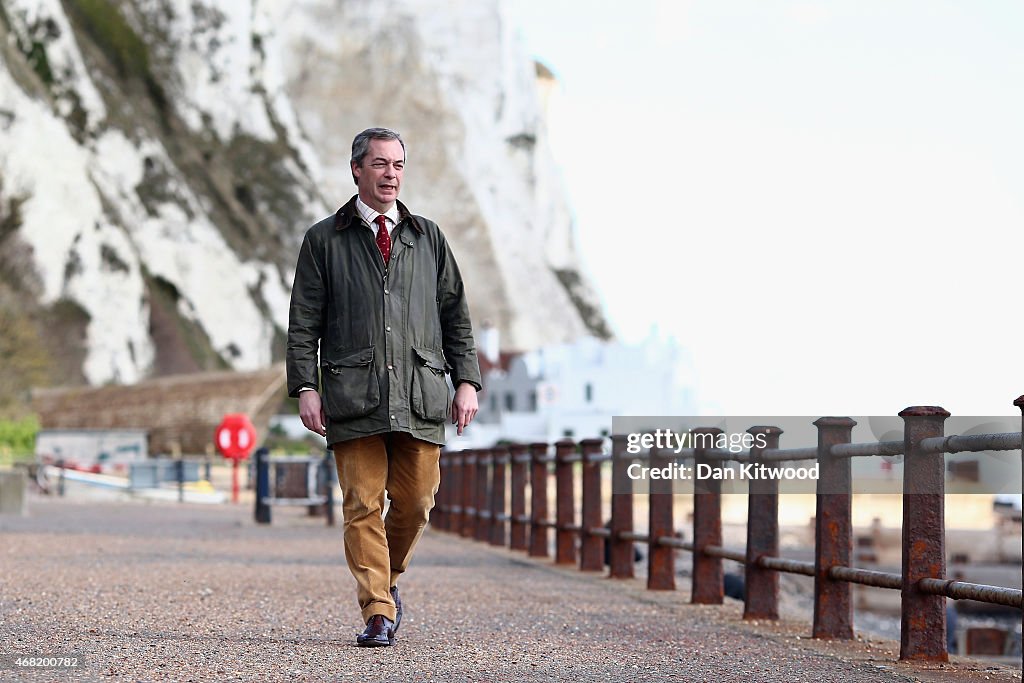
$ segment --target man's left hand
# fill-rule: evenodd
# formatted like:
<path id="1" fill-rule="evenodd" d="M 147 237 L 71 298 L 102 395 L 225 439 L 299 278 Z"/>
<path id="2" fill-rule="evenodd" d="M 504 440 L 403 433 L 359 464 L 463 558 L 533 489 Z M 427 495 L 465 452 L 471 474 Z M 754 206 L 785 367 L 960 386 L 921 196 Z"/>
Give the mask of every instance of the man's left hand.
<path id="1" fill-rule="evenodd" d="M 457 425 L 457 433 L 461 436 L 465 427 L 468 426 L 478 411 L 478 404 L 476 388 L 467 382 L 463 382 L 457 387 L 452 405 L 452 424 Z"/>

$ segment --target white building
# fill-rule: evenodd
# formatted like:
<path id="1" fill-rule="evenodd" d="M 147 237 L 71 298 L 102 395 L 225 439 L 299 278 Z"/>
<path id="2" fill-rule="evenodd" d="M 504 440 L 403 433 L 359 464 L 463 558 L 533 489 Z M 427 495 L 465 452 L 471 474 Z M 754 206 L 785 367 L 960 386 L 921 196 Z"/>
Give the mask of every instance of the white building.
<path id="1" fill-rule="evenodd" d="M 450 434 L 448 449 L 490 446 L 499 439 L 523 442 L 542 441 L 551 442 L 567 436 L 576 439 L 607 436 L 611 433 L 613 415 L 691 415 L 696 408 L 692 369 L 689 354 L 672 340 L 659 339 L 654 334 L 641 345 L 633 346 L 586 337 L 569 344 L 552 345 L 522 354 L 498 354 L 492 330 L 484 330 L 480 346 L 484 384 L 478 417 L 462 438 Z"/>

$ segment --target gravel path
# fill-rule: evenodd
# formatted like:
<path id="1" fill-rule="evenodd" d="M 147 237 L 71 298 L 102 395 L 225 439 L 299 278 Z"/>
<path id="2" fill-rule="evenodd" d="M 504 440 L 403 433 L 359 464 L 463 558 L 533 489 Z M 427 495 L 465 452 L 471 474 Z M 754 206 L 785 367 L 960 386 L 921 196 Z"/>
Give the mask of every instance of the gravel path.
<path id="1" fill-rule="evenodd" d="M 905 681 L 1020 680 L 1019 672 L 972 663 L 925 667 L 897 663 L 889 642 L 825 643 L 806 639 L 807 623 L 743 623 L 738 602 L 712 608 L 686 605 L 686 591 L 648 593 L 640 581 L 612 581 L 429 530 L 402 585 L 406 616 L 395 648 L 365 649 L 354 647 L 354 636 L 360 630 L 354 584 L 344 563 L 340 527 L 330 528 L 298 509 L 275 509 L 272 527 L 256 527 L 248 507 L 129 503 L 89 503 L 34 498 L 27 517 L 0 517 L 0 656 L 78 653 L 83 659 L 78 671 L 1 670 L 0 681 L 128 680 L 211 681 L 745 681 Z"/>

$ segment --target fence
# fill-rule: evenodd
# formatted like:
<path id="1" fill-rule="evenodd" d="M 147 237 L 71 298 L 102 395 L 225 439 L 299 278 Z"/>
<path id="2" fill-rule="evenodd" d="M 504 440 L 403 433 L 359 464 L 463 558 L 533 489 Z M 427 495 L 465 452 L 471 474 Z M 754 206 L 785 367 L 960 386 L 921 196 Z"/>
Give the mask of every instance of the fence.
<path id="1" fill-rule="evenodd" d="M 89 480 L 89 475 L 100 474 L 98 465 L 85 471 L 78 464 L 69 464 L 63 459 L 52 460 L 46 457 L 41 463 L 26 463 L 24 476 L 36 486 L 38 491 L 48 494 L 52 492 L 61 497 L 65 496 L 67 479 L 76 479 L 102 488 L 135 491 L 150 489 L 160 490 L 164 483 L 177 484 L 178 502 L 186 502 L 185 484 L 201 481 L 199 473 L 201 468 L 206 482 L 210 482 L 212 465 L 210 457 L 200 458 L 152 458 L 128 463 L 128 480 L 126 484 L 120 483 L 116 478 L 103 481 Z M 50 478 L 56 470 L 56 483 L 51 482 Z"/>
<path id="2" fill-rule="evenodd" d="M 966 599 L 1022 608 L 1022 590 L 952 580 L 945 577 L 944 453 L 1022 449 L 1022 432 L 960 436 L 943 436 L 948 411 L 935 407 L 911 407 L 898 414 L 905 420 L 903 441 L 851 443 L 854 420 L 842 417 L 823 417 L 814 422 L 818 435 L 817 448 L 779 449 L 780 429 L 773 427 L 752 427 L 748 430 L 762 446 L 739 453 L 710 448 L 687 449 L 667 455 L 655 449 L 640 455 L 627 454 L 625 437 L 613 435 L 611 453 L 603 452 L 603 439 L 556 442 L 553 456 L 547 443 L 519 444 L 443 454 L 437 505 L 430 523 L 437 528 L 496 545 L 507 545 L 535 557 L 549 557 L 549 530 L 555 530 L 555 563 L 578 564 L 582 571 L 604 571 L 604 541 L 610 542 L 610 578 L 634 577 L 634 542 L 649 544 L 647 586 L 651 590 L 675 589 L 674 549 L 693 552 L 692 603 L 723 604 L 723 558 L 744 564 L 746 575 L 744 619 L 778 619 L 779 571 L 814 577 L 813 637 L 851 640 L 853 636 L 852 583 L 901 591 L 901 660 L 947 661 L 945 598 Z M 778 479 L 749 481 L 746 549 L 729 549 L 722 545 L 721 481 L 704 479 L 695 486 L 692 542 L 684 542 L 674 534 L 672 480 L 650 480 L 648 534 L 635 533 L 633 495 L 625 479 L 626 462 L 646 458 L 652 467 L 687 458 L 698 464 L 727 461 L 762 463 L 817 459 L 818 469 L 813 563 L 779 557 Z M 899 574 L 852 567 L 852 457 L 904 455 L 902 569 Z M 612 462 L 611 526 L 602 522 L 602 465 Z M 580 462 L 582 491 L 578 525 L 573 467 Z M 554 520 L 548 508 L 548 487 L 552 465 L 555 489 Z M 1024 425 L 1024 395 L 1014 402 L 1021 410 Z M 694 432 L 715 435 L 721 430 L 708 428 Z M 525 510 L 529 485 L 530 511 Z"/>

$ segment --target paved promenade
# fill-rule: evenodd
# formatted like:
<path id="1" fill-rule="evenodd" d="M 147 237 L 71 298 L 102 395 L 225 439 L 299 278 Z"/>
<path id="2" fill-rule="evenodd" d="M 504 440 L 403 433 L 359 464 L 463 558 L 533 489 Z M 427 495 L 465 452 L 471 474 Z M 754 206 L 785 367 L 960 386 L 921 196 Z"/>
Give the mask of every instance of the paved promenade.
<path id="1" fill-rule="evenodd" d="M 0 670 L 0 681 L 124 680 L 213 681 L 733 681 L 841 682 L 854 681 L 1020 681 L 1020 672 L 963 661 L 953 665 L 914 666 L 896 663 L 893 642 L 824 643 L 807 639 L 807 623 L 743 623 L 738 602 L 719 607 L 688 606 L 686 591 L 648 593 L 640 581 L 614 581 L 552 566 L 509 551 L 428 531 L 402 587 L 407 612 L 395 648 L 363 649 L 354 646 L 354 635 L 361 629 L 354 601 L 355 586 L 344 564 L 340 527 L 330 528 L 298 509 L 275 509 L 272 527 L 255 526 L 248 506 L 204 506 L 167 503 L 89 503 L 33 498 L 28 518 L 0 516 L 0 656 L 77 654 L 81 659 L 77 671 Z"/>

